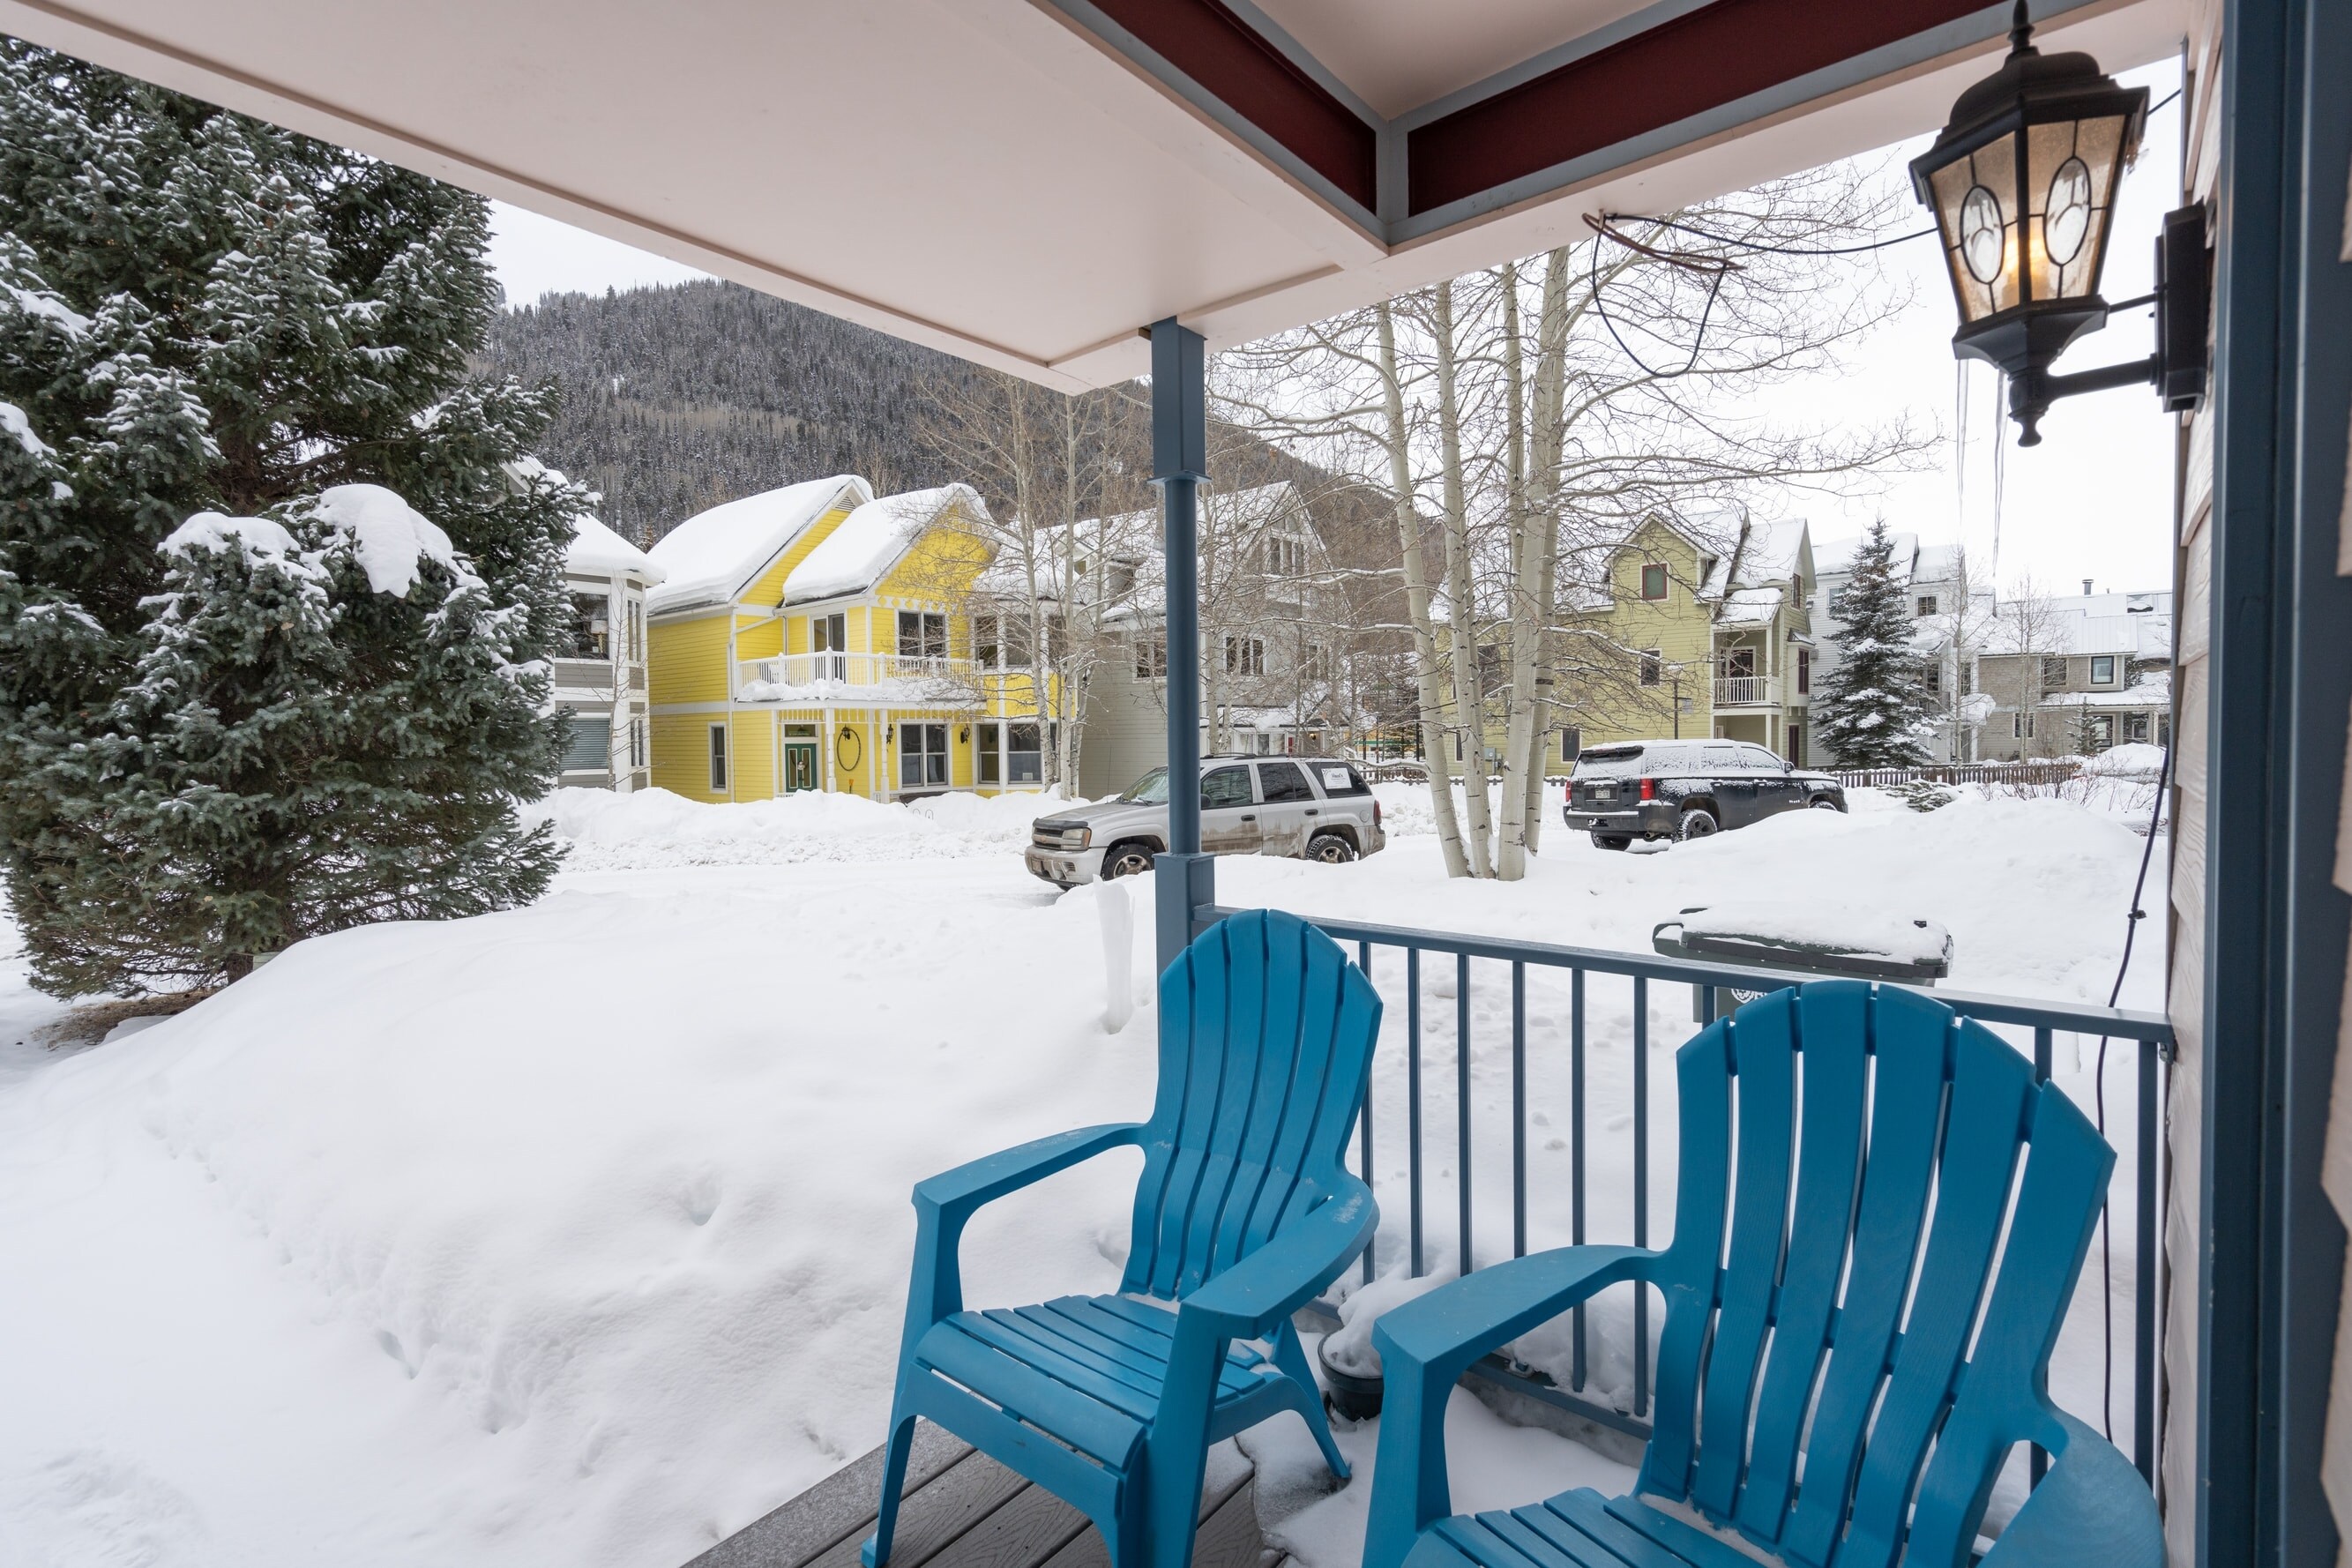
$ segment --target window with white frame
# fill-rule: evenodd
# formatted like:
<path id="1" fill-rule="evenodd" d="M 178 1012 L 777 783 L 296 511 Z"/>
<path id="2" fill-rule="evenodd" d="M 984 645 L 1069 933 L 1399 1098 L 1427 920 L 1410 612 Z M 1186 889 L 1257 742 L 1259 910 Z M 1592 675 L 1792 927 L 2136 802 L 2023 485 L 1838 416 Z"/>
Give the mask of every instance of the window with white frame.
<path id="1" fill-rule="evenodd" d="M 984 669 L 999 668 L 1000 646 L 999 637 L 999 619 L 995 615 L 976 615 L 973 624 L 973 657 L 978 667 Z"/>
<path id="2" fill-rule="evenodd" d="M 1043 777 L 1043 727 L 1036 722 L 1011 723 L 1006 726 L 1006 751 L 1007 782 L 1015 784 L 1042 783 Z"/>
<path id="3" fill-rule="evenodd" d="M 1638 683 L 1643 687 L 1655 687 L 1661 684 L 1663 670 L 1662 652 L 1659 648 L 1642 649 L 1638 655 L 1639 666 Z"/>
<path id="4" fill-rule="evenodd" d="M 1137 679 L 1150 679 L 1164 678 L 1167 673 L 1167 650 L 1164 634 L 1139 632 L 1135 638 L 1136 663 L 1135 668 Z"/>
<path id="5" fill-rule="evenodd" d="M 1938 615 L 1938 599 L 1935 595 L 1917 595 L 1916 615 L 1919 617 L 1927 617 Z"/>
<path id="6" fill-rule="evenodd" d="M 949 726 L 943 722 L 911 722 L 898 725 L 901 789 L 944 787 L 949 782 Z"/>
<path id="7" fill-rule="evenodd" d="M 631 721 L 628 726 L 629 753 L 629 765 L 632 771 L 639 771 L 646 768 L 648 752 L 647 720 L 640 717 Z"/>
<path id="8" fill-rule="evenodd" d="M 1265 672 L 1265 644 L 1261 637 L 1228 636 L 1224 639 L 1225 668 L 1228 673 L 1246 675 L 1262 675 Z"/>
<path id="9" fill-rule="evenodd" d="M 710 791 L 715 794 L 725 794 L 729 787 L 728 732 L 726 724 L 711 724 L 709 728 L 709 776 Z"/>
<path id="10" fill-rule="evenodd" d="M 2020 739 L 2032 738 L 2034 732 L 2034 715 L 2030 712 L 2020 711 L 2012 715 L 2012 737 Z"/>
<path id="11" fill-rule="evenodd" d="M 947 657 L 947 617 L 941 613 L 899 611 L 898 615 L 898 651 L 900 658 L 936 659 Z"/>

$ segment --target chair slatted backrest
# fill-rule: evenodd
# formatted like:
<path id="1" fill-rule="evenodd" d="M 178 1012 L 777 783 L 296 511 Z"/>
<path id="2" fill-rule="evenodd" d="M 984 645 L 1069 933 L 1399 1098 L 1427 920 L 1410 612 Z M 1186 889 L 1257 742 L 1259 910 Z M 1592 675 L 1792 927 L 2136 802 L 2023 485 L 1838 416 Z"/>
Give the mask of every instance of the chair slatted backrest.
<path id="1" fill-rule="evenodd" d="M 2114 1155 L 2080 1111 L 2054 1087 L 2036 1085 L 2030 1062 L 1979 1025 L 1914 993 L 1832 981 L 1771 994 L 1711 1026 L 1680 1050 L 1681 1161 L 1675 1235 L 1660 1272 L 1667 1310 L 1659 1349 L 1655 1430 L 1641 1475 L 1643 1492 L 1685 1500 L 1712 1520 L 1805 1568 L 1964 1563 L 2000 1466 L 2013 1442 L 2049 1436 L 2041 1415 L 2048 1359 L 2083 1262 Z"/>
<path id="2" fill-rule="evenodd" d="M 1332 1193 L 1364 1089 L 1382 1008 L 1376 992 L 1334 942 L 1299 919 L 1280 911 L 1255 910 L 1226 918 L 1198 938 L 1162 975 L 1160 989 L 1160 1072 L 1155 1108 L 1142 1138 L 1145 1163 L 1134 1205 L 1130 1255 L 1122 1289 L 1168 1300 L 1182 1296 L 1253 1250 Z"/>

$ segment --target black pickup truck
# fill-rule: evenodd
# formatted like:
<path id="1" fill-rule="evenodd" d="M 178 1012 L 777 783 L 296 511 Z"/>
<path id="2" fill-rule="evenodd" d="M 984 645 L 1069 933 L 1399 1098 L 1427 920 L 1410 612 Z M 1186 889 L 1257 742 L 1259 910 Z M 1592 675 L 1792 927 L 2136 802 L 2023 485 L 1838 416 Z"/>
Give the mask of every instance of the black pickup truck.
<path id="1" fill-rule="evenodd" d="M 1784 811 L 1814 808 L 1846 811 L 1843 787 L 1830 776 L 1795 768 L 1761 745 L 1717 739 L 1628 742 L 1590 747 L 1580 754 L 1570 784 L 1563 817 L 1569 828 L 1588 830 L 1600 848 L 1623 849 L 1635 838 L 1696 838 L 1743 826 Z"/>

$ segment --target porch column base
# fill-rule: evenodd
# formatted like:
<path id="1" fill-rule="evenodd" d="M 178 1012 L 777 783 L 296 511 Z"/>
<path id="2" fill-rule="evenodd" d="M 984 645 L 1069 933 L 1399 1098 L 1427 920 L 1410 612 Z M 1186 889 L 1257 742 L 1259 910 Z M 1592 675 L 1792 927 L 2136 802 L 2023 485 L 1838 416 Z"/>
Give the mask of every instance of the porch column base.
<path id="1" fill-rule="evenodd" d="M 1186 949 L 1194 932 L 1194 910 L 1214 903 L 1214 857 L 1207 853 L 1163 853 L 1155 858 L 1157 957 L 1159 972 L 1164 973 Z"/>

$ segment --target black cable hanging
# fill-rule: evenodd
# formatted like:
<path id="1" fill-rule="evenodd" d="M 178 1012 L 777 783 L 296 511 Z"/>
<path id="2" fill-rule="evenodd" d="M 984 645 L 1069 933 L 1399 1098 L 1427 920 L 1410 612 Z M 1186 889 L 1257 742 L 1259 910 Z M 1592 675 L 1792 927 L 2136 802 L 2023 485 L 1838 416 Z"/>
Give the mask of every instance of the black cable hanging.
<path id="1" fill-rule="evenodd" d="M 1740 268 L 1727 258 L 1682 256 L 1654 248 L 1615 230 L 1608 218 L 1584 214 L 1583 220 L 1595 233 L 1590 261 L 1589 286 L 1595 310 L 1617 345 L 1638 368 L 1653 379 L 1674 379 L 1691 373 L 1703 346 L 1704 335 L 1726 275 Z M 1661 371 L 1646 363 L 1623 338 L 1606 307 L 1598 274 L 1599 241 L 1605 237 L 1632 250 L 1684 270 L 1712 274 L 1709 289 L 1686 363 L 1677 370 Z"/>
<path id="2" fill-rule="evenodd" d="M 2148 828 L 2127 919 L 2126 939 L 2119 966 L 2107 1005 L 2114 1009 L 2130 964 L 2137 930 L 2147 915 L 2142 903 L 2158 827 L 2162 822 L 2172 745 L 2165 746 Z M 2102 1415 L 2105 1435 L 2112 1441 L 2113 1331 L 2112 1315 L 2112 1245 L 2110 1201 L 2103 1197 L 2100 1213 L 2102 1260 L 2103 1382 Z M 2096 1127 L 2104 1139 L 2106 1126 L 2104 1074 L 2110 1037 L 2101 1036 L 2095 1066 L 2095 1098 Z M 2139 1149 L 2135 1157 L 2144 1162 L 2151 1157 L 2152 1150 Z"/>

